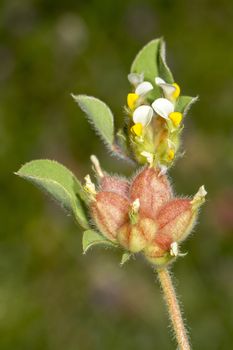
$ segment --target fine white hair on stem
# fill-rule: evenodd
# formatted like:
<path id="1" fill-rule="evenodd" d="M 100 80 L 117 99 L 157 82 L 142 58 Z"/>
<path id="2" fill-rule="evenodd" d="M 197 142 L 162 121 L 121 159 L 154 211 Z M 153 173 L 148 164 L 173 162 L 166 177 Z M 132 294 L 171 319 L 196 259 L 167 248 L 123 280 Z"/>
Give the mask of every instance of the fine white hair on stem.
<path id="1" fill-rule="evenodd" d="M 167 268 L 161 268 L 157 270 L 158 276 L 161 286 L 165 302 L 166 302 L 171 322 L 178 345 L 180 350 L 190 350 L 189 340 L 188 335 L 182 315 L 181 307 L 176 295 L 175 289 L 173 285 L 170 273 Z"/>

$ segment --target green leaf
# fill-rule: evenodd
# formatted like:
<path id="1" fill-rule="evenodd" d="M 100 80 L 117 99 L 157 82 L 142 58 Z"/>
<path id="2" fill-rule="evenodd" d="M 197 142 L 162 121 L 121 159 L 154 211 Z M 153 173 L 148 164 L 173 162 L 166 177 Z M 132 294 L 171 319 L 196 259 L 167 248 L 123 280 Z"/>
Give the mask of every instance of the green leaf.
<path id="1" fill-rule="evenodd" d="M 83 247 L 83 253 L 85 254 L 92 246 L 101 245 L 112 247 L 117 247 L 117 245 L 107 239 L 97 232 L 93 230 L 88 230 L 84 232 L 83 237 L 82 243 Z"/>
<path id="2" fill-rule="evenodd" d="M 127 262 L 128 262 L 132 255 L 132 254 L 128 252 L 124 252 L 126 253 L 123 253 L 122 258 L 120 264 L 122 266 Z"/>
<path id="3" fill-rule="evenodd" d="M 163 79 L 165 80 L 165 82 L 170 84 L 174 83 L 174 79 L 172 74 L 166 63 L 166 52 L 165 43 L 163 39 L 160 39 L 159 45 L 158 62 L 158 76 Z"/>
<path id="4" fill-rule="evenodd" d="M 87 228 L 89 227 L 84 204 L 83 200 L 85 200 L 85 194 L 80 183 L 76 178 L 72 172 L 62 165 L 55 161 L 47 160 L 34 160 L 22 166 L 16 174 L 17 175 L 31 182 L 43 190 L 48 193 L 65 209 L 69 212 L 73 214 L 76 219 L 83 228 Z"/>
<path id="5" fill-rule="evenodd" d="M 155 39 L 150 42 L 145 46 L 143 47 L 134 60 L 131 67 L 131 73 L 139 73 L 137 74 L 143 73 L 144 75 L 144 79 L 151 81 L 154 85 L 154 80 L 157 75 L 158 77 L 158 70 L 157 59 L 160 46 L 160 39 Z"/>
<path id="6" fill-rule="evenodd" d="M 145 46 L 141 50 L 136 57 L 131 67 L 131 73 L 144 74 L 144 80 L 149 81 L 154 85 L 154 89 L 147 97 L 152 100 L 161 96 L 161 91 L 159 87 L 155 83 L 155 77 L 159 77 L 163 79 L 168 83 L 173 83 L 174 81 L 172 74 L 166 63 L 165 56 L 165 44 L 163 39 L 155 39 L 150 42 Z"/>
<path id="7" fill-rule="evenodd" d="M 186 115 L 192 104 L 196 102 L 198 99 L 198 97 L 182 96 L 180 96 L 177 102 L 175 107 L 175 111 L 183 113 L 184 117 Z"/>
<path id="8" fill-rule="evenodd" d="M 123 129 L 119 129 L 116 135 L 116 139 L 117 145 L 120 149 L 120 153 L 118 150 L 117 156 L 131 162 L 133 162 L 131 159 L 130 145 L 129 140 L 127 133 Z"/>
<path id="9" fill-rule="evenodd" d="M 82 110 L 84 111 L 87 116 L 89 121 L 94 127 L 96 131 L 100 136 L 107 146 L 112 147 L 114 140 L 114 120 L 113 115 L 109 107 L 105 103 L 98 99 L 90 96 L 84 95 L 71 95 L 79 105 Z"/>

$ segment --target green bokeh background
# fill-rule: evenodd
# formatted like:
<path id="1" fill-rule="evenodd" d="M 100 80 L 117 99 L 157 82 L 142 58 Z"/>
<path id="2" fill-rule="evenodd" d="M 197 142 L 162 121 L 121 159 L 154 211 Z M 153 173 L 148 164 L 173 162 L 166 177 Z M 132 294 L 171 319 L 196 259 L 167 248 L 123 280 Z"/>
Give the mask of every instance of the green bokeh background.
<path id="1" fill-rule="evenodd" d="M 0 0 L 0 159 L 1 163 L 0 188 L 1 235 L 0 239 L 0 350 L 107 350 L 176 349 L 168 332 L 168 322 L 158 284 L 152 270 L 141 259 L 133 260 L 120 269 L 120 251 L 94 249 L 86 255 L 82 255 L 81 232 L 74 222 L 61 211 L 57 206 L 31 185 L 12 174 L 25 162 L 37 158 L 49 158 L 58 160 L 73 170 L 80 179 L 90 171 L 89 155 L 95 153 L 108 171 L 130 174 L 135 170 L 109 156 L 70 96 L 71 92 L 93 94 L 109 103 L 116 117 L 116 125 L 120 126 L 123 119 L 123 107 L 129 87 L 126 77 L 132 60 L 139 49 L 151 39 L 164 36 L 167 43 L 168 62 L 184 94 L 201 96 L 187 117 L 183 143 L 186 153 L 171 172 L 176 193 L 191 195 L 204 183 L 208 191 L 208 200 L 201 213 L 200 222 L 191 238 L 183 246 L 183 251 L 188 251 L 188 255 L 173 266 L 178 292 L 182 299 L 194 349 L 227 350 L 233 348 L 233 258 L 233 191 L 232 187 L 233 165 L 232 148 L 233 124 L 233 1 L 193 1 L 143 1 L 19 0 Z"/>

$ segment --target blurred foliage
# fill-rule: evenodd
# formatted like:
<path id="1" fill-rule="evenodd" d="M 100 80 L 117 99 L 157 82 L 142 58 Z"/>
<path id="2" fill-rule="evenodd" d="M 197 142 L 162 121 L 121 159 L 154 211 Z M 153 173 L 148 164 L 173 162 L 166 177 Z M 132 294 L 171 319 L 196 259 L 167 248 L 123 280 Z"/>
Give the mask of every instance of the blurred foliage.
<path id="1" fill-rule="evenodd" d="M 185 155 L 171 172 L 176 192 L 191 195 L 204 183 L 208 191 L 208 200 L 201 214 L 199 224 L 190 240 L 182 248 L 190 253 L 175 264 L 174 271 L 179 281 L 177 288 L 182 298 L 194 349 L 230 349 L 233 345 L 233 282 L 232 278 L 233 260 L 233 191 L 232 187 L 233 163 L 232 151 L 233 69 L 233 1 L 195 1 L 147 0 L 141 1 L 21 0 L 0 0 L 0 124 L 1 197 L 0 286 L 0 349 L 7 350 L 114 349 L 175 349 L 168 334 L 168 324 L 161 296 L 152 271 L 142 260 L 131 261 L 122 268 L 119 267 L 120 251 L 95 249 L 84 257 L 81 252 L 81 232 L 71 219 L 66 217 L 57 206 L 32 186 L 12 174 L 25 162 L 37 158 L 49 158 L 56 159 L 72 169 L 80 179 L 90 171 L 89 155 L 93 153 L 99 156 L 106 169 L 131 174 L 133 169 L 109 156 L 70 96 L 70 92 L 92 94 L 106 101 L 114 111 L 117 125 L 121 125 L 125 100 L 129 87 L 126 77 L 132 60 L 139 49 L 150 40 L 163 35 L 168 43 L 168 61 L 185 95 L 200 95 L 200 100 L 187 116 L 184 143 Z"/>

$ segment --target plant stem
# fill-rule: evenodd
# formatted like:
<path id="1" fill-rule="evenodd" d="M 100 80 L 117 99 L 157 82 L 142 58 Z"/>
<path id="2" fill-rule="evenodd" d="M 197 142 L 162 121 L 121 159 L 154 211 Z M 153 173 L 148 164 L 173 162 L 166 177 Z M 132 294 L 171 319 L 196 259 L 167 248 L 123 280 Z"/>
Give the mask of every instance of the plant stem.
<path id="1" fill-rule="evenodd" d="M 167 268 L 157 269 L 159 279 L 162 289 L 164 298 L 167 305 L 168 310 L 171 321 L 174 331 L 179 348 L 179 350 L 189 350 L 191 349 L 188 338 L 186 329 L 185 328 L 180 308 L 170 274 Z"/>

